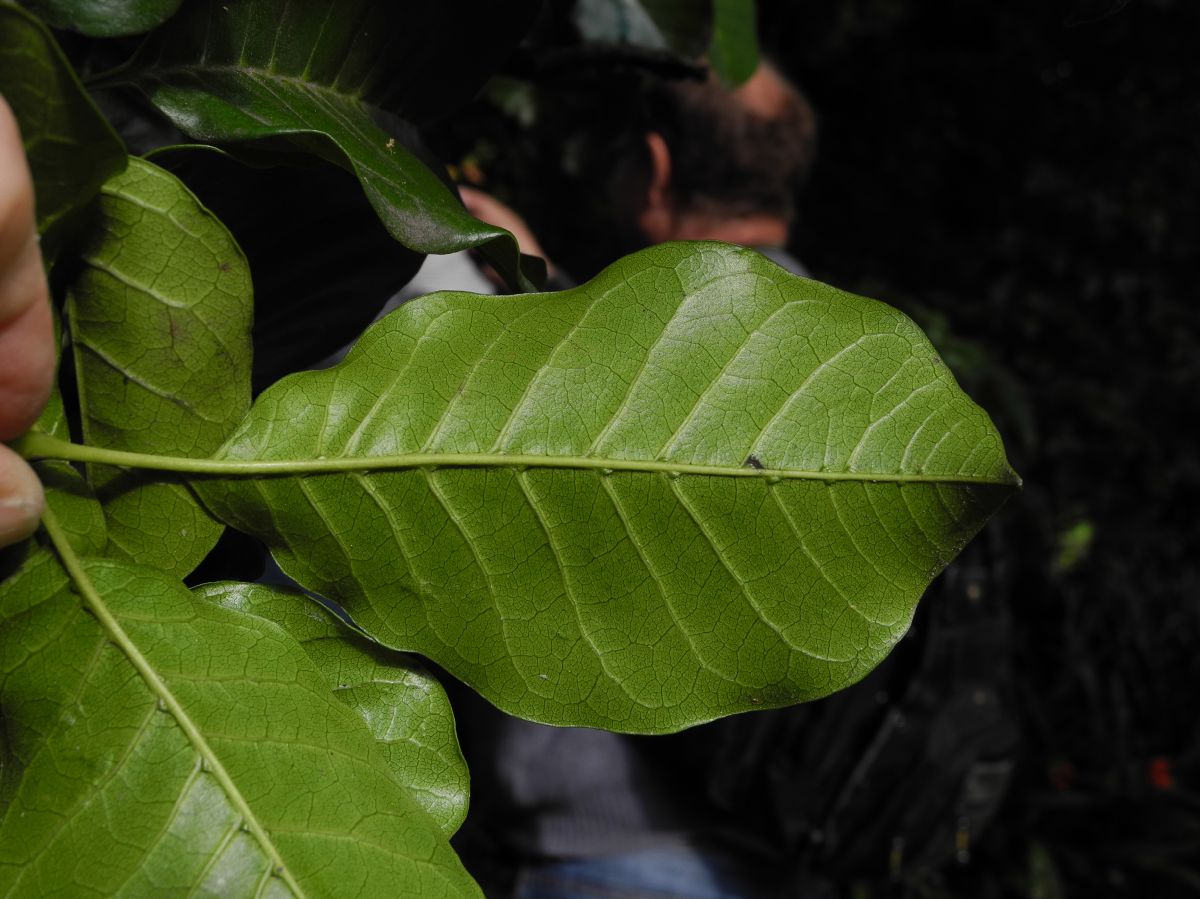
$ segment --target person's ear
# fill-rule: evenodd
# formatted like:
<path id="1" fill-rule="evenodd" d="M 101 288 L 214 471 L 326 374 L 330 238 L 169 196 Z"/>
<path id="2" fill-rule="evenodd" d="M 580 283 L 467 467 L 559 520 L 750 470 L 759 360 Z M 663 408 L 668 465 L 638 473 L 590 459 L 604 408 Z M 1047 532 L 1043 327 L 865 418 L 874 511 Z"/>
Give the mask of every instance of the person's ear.
<path id="1" fill-rule="evenodd" d="M 638 225 L 645 236 L 652 244 L 671 239 L 674 223 L 674 212 L 670 194 L 671 168 L 671 158 L 669 149 L 662 135 L 656 132 L 649 132 L 644 136 L 649 160 L 649 176 L 644 199 L 644 205 L 638 216 Z"/>
<path id="2" fill-rule="evenodd" d="M 649 132 L 644 136 L 650 163 L 650 176 L 647 192 L 648 205 L 669 205 L 670 199 L 671 167 L 672 167 L 670 151 L 663 136 L 657 132 Z"/>

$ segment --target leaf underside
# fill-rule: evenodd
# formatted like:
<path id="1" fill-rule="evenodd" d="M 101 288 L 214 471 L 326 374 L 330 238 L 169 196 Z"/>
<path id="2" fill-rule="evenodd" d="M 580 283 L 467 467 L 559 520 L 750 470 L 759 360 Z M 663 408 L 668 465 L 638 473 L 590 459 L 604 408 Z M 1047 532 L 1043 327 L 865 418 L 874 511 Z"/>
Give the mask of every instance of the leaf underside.
<path id="1" fill-rule="evenodd" d="M 152 570 L 117 561 L 86 561 L 82 571 L 101 599 L 86 610 L 53 554 L 37 549 L 0 593 L 0 700 L 4 709 L 3 769 L 0 778 L 0 893 L 7 895 L 82 893 L 135 897 L 152 895 L 291 896 L 313 895 L 394 896 L 397 883 L 422 896 L 478 896 L 437 825 L 398 784 L 361 719 L 329 690 L 326 680 L 296 641 L 277 626 L 189 594 L 178 582 Z"/>
<path id="2" fill-rule="evenodd" d="M 297 591 L 258 584 L 218 583 L 195 588 L 194 592 L 224 607 L 271 622 L 297 640 L 326 679 L 329 689 L 368 724 L 391 768 L 395 778 L 450 837 L 463 822 L 467 809 L 469 775 L 458 745 L 452 709 L 442 685 L 409 656 L 379 647 L 339 622 L 331 612 Z"/>
<path id="3" fill-rule="evenodd" d="M 59 520 L 71 543 L 81 554 L 99 556 L 104 555 L 108 544 L 107 522 L 90 486 L 79 472 L 68 461 L 44 460 L 33 465 L 43 487 L 47 504 Z M 47 403 L 33 429 L 68 442 L 70 437 L 64 402 L 56 374 Z M 61 319 L 56 309 L 52 309 L 54 320 L 54 337 L 56 346 L 61 346 L 62 339 Z"/>
<path id="4" fill-rule="evenodd" d="M 502 298 L 443 293 L 409 303 L 371 328 L 340 367 L 290 377 L 265 393 L 219 456 L 232 460 L 379 460 L 372 471 L 194 481 L 217 516 L 267 542 L 283 569 L 305 586 L 339 602 L 372 637 L 391 647 L 426 654 L 507 711 L 539 721 L 638 732 L 669 731 L 741 710 L 782 705 L 826 695 L 865 675 L 904 633 L 923 590 L 1018 483 L 990 420 L 964 395 L 917 327 L 892 308 L 793 276 L 753 252 L 713 243 L 663 245 L 626 258 L 584 286 L 562 293 Z"/>
<path id="5" fill-rule="evenodd" d="M 248 264 L 228 232 L 172 175 L 141 159 L 131 159 L 127 170 L 104 184 L 94 228 L 81 250 L 78 274 L 67 287 L 67 317 L 75 359 L 84 436 L 91 445 L 125 450 L 197 456 L 210 455 L 230 435 L 250 405 L 250 386 L 252 297 Z M 183 577 L 208 553 L 223 528 L 209 517 L 183 482 L 149 482 L 137 475 L 94 466 L 89 475 L 103 499 L 112 543 L 134 560 Z"/>

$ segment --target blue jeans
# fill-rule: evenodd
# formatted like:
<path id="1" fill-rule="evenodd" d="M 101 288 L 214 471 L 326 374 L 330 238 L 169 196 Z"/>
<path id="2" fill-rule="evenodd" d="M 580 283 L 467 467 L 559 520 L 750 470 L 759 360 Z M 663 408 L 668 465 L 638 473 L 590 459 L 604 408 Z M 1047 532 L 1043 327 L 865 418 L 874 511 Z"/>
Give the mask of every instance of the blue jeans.
<path id="1" fill-rule="evenodd" d="M 543 863 L 524 867 L 518 876 L 513 895 L 514 899 L 763 899 L 780 894 L 767 886 L 761 876 L 740 868 L 719 856 L 686 845 L 647 849 L 619 855 Z"/>

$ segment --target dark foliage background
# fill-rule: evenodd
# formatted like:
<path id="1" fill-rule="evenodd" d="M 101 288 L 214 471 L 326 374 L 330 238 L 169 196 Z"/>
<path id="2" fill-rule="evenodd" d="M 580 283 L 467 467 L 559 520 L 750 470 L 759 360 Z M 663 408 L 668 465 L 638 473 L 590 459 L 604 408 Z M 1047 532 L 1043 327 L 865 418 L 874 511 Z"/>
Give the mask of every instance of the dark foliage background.
<path id="1" fill-rule="evenodd" d="M 970 895 L 1163 897 L 1200 894 L 1200 736 L 1196 694 L 1200 684 L 1200 461 L 1192 434 L 1200 382 L 1200 313 L 1191 293 L 1200 218 L 1200 6 L 1190 0 L 1075 0 L 1005 4 L 974 0 L 770 0 L 759 4 L 764 47 L 812 98 L 823 120 L 820 160 L 802 205 L 792 249 L 823 280 L 888 301 L 921 319 L 965 385 L 997 418 L 1027 487 L 994 524 L 1007 535 L 1024 741 L 1017 784 L 955 892 Z M 596 188 L 631 107 L 625 68 L 601 66 L 584 54 L 560 51 L 517 58 L 509 80 L 435 137 L 443 154 L 526 213 L 552 255 L 581 278 L 623 249 Z M 551 19 L 534 41 L 554 44 L 562 25 Z"/>

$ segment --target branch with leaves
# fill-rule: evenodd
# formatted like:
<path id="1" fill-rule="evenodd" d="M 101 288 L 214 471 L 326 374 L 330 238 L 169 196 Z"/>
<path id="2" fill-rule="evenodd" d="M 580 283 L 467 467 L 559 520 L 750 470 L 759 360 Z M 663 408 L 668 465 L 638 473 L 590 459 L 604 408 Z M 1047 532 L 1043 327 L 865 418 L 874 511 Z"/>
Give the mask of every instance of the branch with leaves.
<path id="1" fill-rule="evenodd" d="M 988 416 L 965 396 L 920 330 L 893 308 L 788 274 L 754 252 L 709 242 L 662 245 L 625 258 L 574 290 L 500 297 L 443 292 L 408 303 L 368 329 L 342 364 L 287 376 L 252 401 L 252 363 L 272 335 L 256 333 L 253 285 L 271 278 L 177 174 L 124 150 L 42 20 L 0 4 L 0 83 L 23 128 L 62 336 L 60 384 L 36 427 L 13 445 L 37 470 L 48 499 L 43 531 L 0 556 L 0 772 L 0 894 L 91 890 L 111 894 L 364 895 L 478 895 L 447 841 L 465 815 L 468 782 L 444 691 L 408 652 L 429 657 L 505 711 L 539 722 L 663 734 L 733 713 L 825 696 L 863 677 L 905 633 L 921 594 L 1018 484 Z M 470 218 L 419 144 L 416 128 L 432 110 L 468 98 L 530 24 L 531 4 L 462 4 L 488 33 L 488 54 L 474 55 L 442 4 L 292 4 L 270 1 L 123 4 L 126 16 L 96 20 L 90 3 L 38 2 L 51 25 L 107 35 L 152 29 L 141 49 L 97 85 L 135 85 L 190 140 L 219 143 L 238 166 L 339 165 L 357 180 L 373 223 L 417 255 L 477 247 L 519 289 L 533 284 L 509 234 Z M 237 582 L 183 586 L 228 527 L 259 539 L 306 593 Z M 460 69 L 437 56 L 439 79 L 415 75 L 447 43 L 460 45 Z M 728 34 L 739 4 L 716 4 L 715 34 Z"/>

